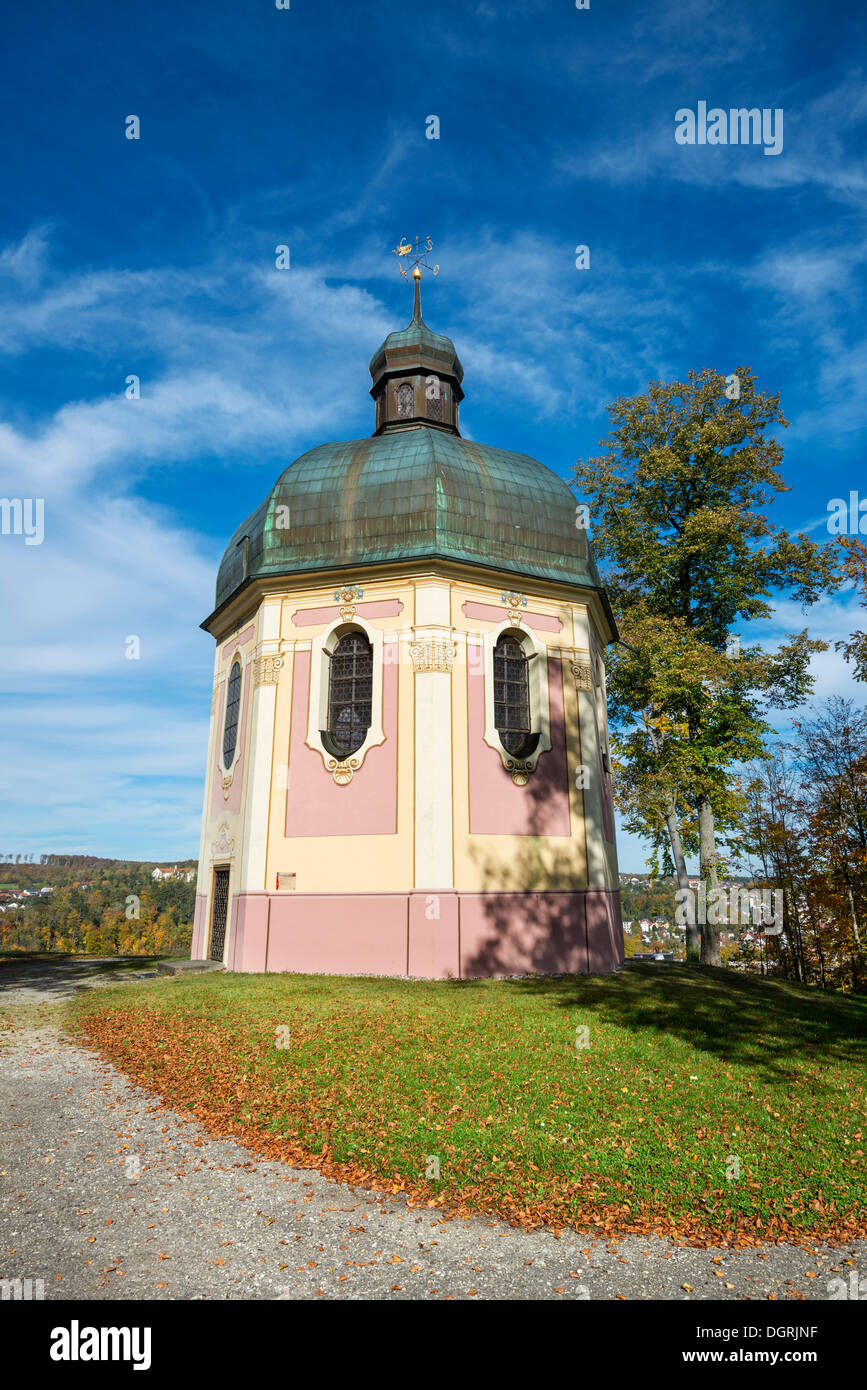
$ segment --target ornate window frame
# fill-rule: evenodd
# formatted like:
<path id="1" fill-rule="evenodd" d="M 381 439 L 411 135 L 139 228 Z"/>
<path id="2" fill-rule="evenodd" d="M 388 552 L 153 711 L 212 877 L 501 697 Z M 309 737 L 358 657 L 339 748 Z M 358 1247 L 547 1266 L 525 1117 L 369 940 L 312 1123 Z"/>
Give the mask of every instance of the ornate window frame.
<path id="1" fill-rule="evenodd" d="M 225 771 L 229 772 L 237 759 L 241 719 L 241 705 L 243 690 L 243 664 L 237 657 L 230 665 L 226 683 L 226 698 L 223 719 L 221 754 Z M 233 684 L 237 668 L 237 699 L 234 711 L 234 724 L 231 741 L 231 758 L 227 761 L 226 743 L 229 732 L 229 712 L 230 696 L 233 696 Z"/>
<path id="2" fill-rule="evenodd" d="M 541 755 L 551 749 L 547 647 L 537 639 L 533 632 L 515 624 L 510 618 L 484 634 L 485 742 L 500 755 L 504 768 L 511 773 L 513 781 L 518 785 L 525 785 L 535 768 Z M 512 637 L 520 643 L 528 659 L 528 665 L 531 732 L 539 735 L 535 748 L 526 758 L 518 759 L 506 749 L 500 740 L 495 721 L 494 684 L 494 650 L 499 639 L 503 634 Z"/>
<path id="3" fill-rule="evenodd" d="M 356 615 L 346 620 L 340 617 L 311 641 L 310 687 L 306 745 L 321 755 L 325 768 L 339 785 L 347 784 L 362 765 L 369 749 L 383 743 L 386 737 L 383 727 L 383 692 L 384 636 L 382 631 L 369 625 L 363 618 Z M 340 639 L 354 631 L 363 633 L 372 646 L 373 658 L 371 723 L 364 741 L 358 749 L 344 759 L 336 758 L 322 740 L 321 731 L 327 727 L 330 658 Z"/>
<path id="4" fill-rule="evenodd" d="M 248 665 L 240 648 L 236 646 L 227 664 L 226 671 L 219 684 L 223 686 L 225 696 L 223 707 L 221 725 L 217 732 L 218 765 L 220 774 L 224 799 L 228 798 L 229 789 L 232 785 L 237 767 L 245 751 L 241 745 L 243 707 Z M 227 768 L 224 758 L 224 750 L 225 727 L 228 708 L 228 691 L 232 672 L 236 663 L 240 666 L 238 721 L 232 765 Z"/>

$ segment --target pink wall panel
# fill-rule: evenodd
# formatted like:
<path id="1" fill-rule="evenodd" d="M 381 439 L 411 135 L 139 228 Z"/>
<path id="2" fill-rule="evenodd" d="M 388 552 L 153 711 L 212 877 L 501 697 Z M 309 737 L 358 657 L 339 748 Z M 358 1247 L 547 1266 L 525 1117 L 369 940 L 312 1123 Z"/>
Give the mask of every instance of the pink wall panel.
<path id="1" fill-rule="evenodd" d="M 467 601 L 462 606 L 461 612 L 468 618 L 474 618 L 499 624 L 507 620 L 508 614 L 507 608 Z M 522 610 L 522 622 L 535 630 L 558 633 L 563 630 L 564 623 L 558 618 L 529 611 Z"/>
<path id="2" fill-rule="evenodd" d="M 460 894 L 461 978 L 486 977 L 497 974 L 558 972 L 583 973 L 589 969 L 585 894 L 566 892 Z M 603 945 L 607 949 L 608 935 L 606 930 Z"/>
<path id="3" fill-rule="evenodd" d="M 325 767 L 321 755 L 306 745 L 307 734 L 311 652 L 303 651 L 296 653 L 293 681 L 286 820 L 286 838 L 325 836 L 395 834 L 397 830 L 397 692 L 398 672 L 396 644 L 388 643 L 384 646 L 383 690 L 383 727 L 386 742 L 367 751 L 364 762 L 348 785 L 338 786 Z"/>
<path id="4" fill-rule="evenodd" d="M 624 958 L 624 941 L 620 894 L 603 890 L 588 890 L 586 895 L 587 905 L 588 945 L 588 970 L 601 971 L 622 963 Z"/>
<path id="5" fill-rule="evenodd" d="M 471 662 L 467 662 L 468 706 L 469 807 L 469 829 L 471 834 L 527 835 L 568 837 L 571 833 L 568 792 L 568 774 L 561 662 L 550 656 L 548 666 L 551 751 L 542 754 L 526 786 L 517 787 L 503 765 L 499 754 L 484 742 L 485 714 L 484 680 L 472 672 Z"/>
<path id="6" fill-rule="evenodd" d="M 348 899 L 345 895 L 288 895 L 272 897 L 267 966 L 269 971 L 289 970 L 301 973 L 326 973 L 403 975 L 407 974 L 407 900 L 404 894 L 361 895 Z"/>
<path id="7" fill-rule="evenodd" d="M 224 659 L 227 658 L 236 647 L 245 645 L 252 639 L 254 632 L 254 626 L 249 624 L 239 635 L 223 646 L 221 654 Z"/>
<path id="8" fill-rule="evenodd" d="M 459 974 L 459 906 L 457 893 L 424 894 L 415 892 L 409 895 L 409 975 L 427 978 L 457 978 Z"/>
<path id="9" fill-rule="evenodd" d="M 194 919 L 191 947 L 191 959 L 203 959 L 205 955 L 206 939 L 206 921 L 207 899 L 206 895 L 196 893 Z"/>
<path id="10" fill-rule="evenodd" d="M 237 894 L 232 898 L 231 913 L 231 927 L 227 965 L 230 970 L 248 972 L 260 972 L 265 970 L 269 920 L 269 897 L 265 894 Z"/>
<path id="11" fill-rule="evenodd" d="M 322 607 L 297 610 L 292 616 L 292 623 L 297 627 L 315 626 L 319 627 L 328 626 L 339 617 L 340 609 L 337 604 Z M 398 616 L 403 610 L 403 601 L 394 599 L 359 603 L 355 605 L 357 614 L 367 618 L 376 618 Z"/>

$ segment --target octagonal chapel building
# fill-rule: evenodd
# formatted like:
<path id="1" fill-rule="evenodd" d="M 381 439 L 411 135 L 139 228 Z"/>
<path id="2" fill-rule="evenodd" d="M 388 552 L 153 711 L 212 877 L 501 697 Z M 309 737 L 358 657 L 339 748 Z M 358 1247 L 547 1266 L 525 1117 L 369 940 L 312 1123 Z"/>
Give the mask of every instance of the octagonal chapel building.
<path id="1" fill-rule="evenodd" d="M 567 483 L 533 458 L 462 439 L 459 428 L 463 370 L 451 339 L 431 331 L 422 320 L 418 270 L 411 325 L 389 335 L 370 361 L 376 427 L 371 437 L 315 447 L 287 467 L 263 502 L 232 536 L 218 572 L 215 610 L 202 625 L 217 641 L 192 955 L 240 972 L 285 971 L 467 978 L 524 972 L 609 972 L 624 958 L 607 737 L 604 649 L 618 634 Z"/>

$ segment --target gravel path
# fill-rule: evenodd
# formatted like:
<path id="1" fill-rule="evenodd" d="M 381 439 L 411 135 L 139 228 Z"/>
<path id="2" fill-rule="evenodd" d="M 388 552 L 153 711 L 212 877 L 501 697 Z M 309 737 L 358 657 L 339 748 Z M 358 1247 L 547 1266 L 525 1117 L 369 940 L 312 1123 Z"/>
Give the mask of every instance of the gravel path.
<path id="1" fill-rule="evenodd" d="M 768 1246 L 764 1251 L 697 1250 L 658 1238 L 626 1237 L 614 1243 L 575 1233 L 525 1232 L 483 1217 L 447 1220 L 439 1213 L 408 1208 L 405 1201 L 351 1188 L 252 1154 L 235 1142 L 212 1138 L 197 1123 L 165 1107 L 95 1055 L 62 1039 L 58 1026 L 62 1002 L 77 990 L 115 982 L 105 962 L 0 965 L 0 1134 L 0 1279 L 42 1279 L 46 1298 L 93 1299 L 570 1299 L 829 1299 L 829 1282 L 856 1269 L 867 1275 L 867 1241 L 836 1249 Z M 131 977 L 128 988 L 147 988 L 147 983 Z"/>

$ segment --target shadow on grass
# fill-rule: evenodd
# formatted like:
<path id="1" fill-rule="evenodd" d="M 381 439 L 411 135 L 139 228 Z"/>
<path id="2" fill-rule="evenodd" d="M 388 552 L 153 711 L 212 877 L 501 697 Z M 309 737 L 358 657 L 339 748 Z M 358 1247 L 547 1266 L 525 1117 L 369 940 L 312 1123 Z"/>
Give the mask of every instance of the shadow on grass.
<path id="1" fill-rule="evenodd" d="M 168 958 L 161 956 L 120 956 L 104 957 L 73 954 L 29 952 L 14 952 L 3 956 L 0 960 L 0 992 L 6 987 L 14 988 L 24 983 L 30 989 L 51 992 L 59 981 L 74 982 L 96 974 L 109 975 L 151 969 L 159 962 Z"/>
<path id="2" fill-rule="evenodd" d="M 338 1008 L 354 1008 L 368 999 L 372 1005 L 387 1007 L 390 995 L 403 1001 L 416 995 L 418 1001 L 490 999 L 492 992 L 575 1012 L 575 1022 L 588 1023 L 596 1014 L 600 1022 L 627 1030 L 643 1041 L 671 1036 L 726 1065 L 740 1066 L 768 1084 L 790 1085 L 799 1068 L 810 1067 L 809 1086 L 822 1088 L 821 1065 L 867 1064 L 867 998 L 831 993 L 781 980 L 766 980 L 724 969 L 631 962 L 614 975 L 531 976 L 518 979 L 419 980 L 360 976 L 205 973 L 184 981 L 184 997 L 210 996 L 218 1011 L 231 1015 L 242 1001 L 247 1018 L 261 1010 L 269 1019 L 286 983 L 294 996 L 299 989 L 311 1001 L 321 996 Z M 157 957 L 94 958 L 80 957 L 69 960 L 84 972 L 95 967 L 109 971 L 148 967 Z M 34 974 L 45 961 L 33 962 Z"/>
<path id="3" fill-rule="evenodd" d="M 867 1063 L 867 998 L 833 994 L 783 981 L 769 981 L 714 967 L 661 966 L 635 963 L 612 976 L 543 977 L 506 982 L 511 990 L 542 997 L 562 1008 L 580 1010 L 583 1017 L 599 1010 L 607 1021 L 638 1034 L 651 1032 L 672 1034 L 720 1060 L 753 1069 L 764 1081 L 786 1081 L 801 1062 Z"/>

